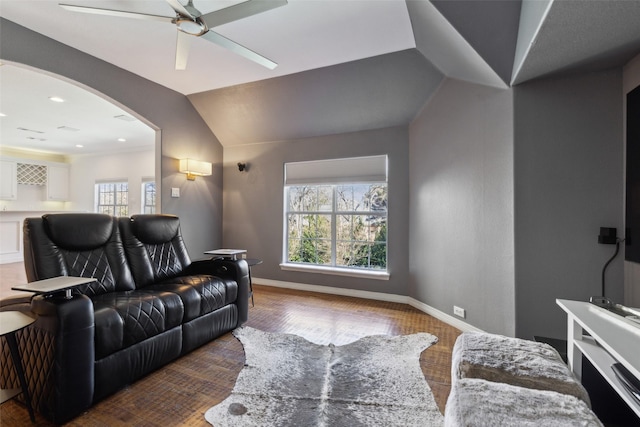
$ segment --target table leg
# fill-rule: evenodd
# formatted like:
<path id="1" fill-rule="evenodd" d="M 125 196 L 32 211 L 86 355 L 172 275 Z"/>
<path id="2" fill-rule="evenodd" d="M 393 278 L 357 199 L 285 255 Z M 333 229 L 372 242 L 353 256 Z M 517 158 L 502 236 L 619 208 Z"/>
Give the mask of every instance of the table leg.
<path id="1" fill-rule="evenodd" d="M 12 332 L 5 335 L 10 351 L 13 363 L 21 385 L 22 390 L 25 400 L 28 412 L 32 423 L 35 423 L 35 418 L 33 410 L 31 404 L 31 400 L 27 384 L 22 365 L 18 347 L 16 338 L 15 337 L 15 332 Z"/>
<path id="2" fill-rule="evenodd" d="M 581 380 L 582 374 L 582 353 L 575 344 L 575 342 L 583 339 L 583 328 L 577 323 L 573 317 L 569 313 L 568 317 L 567 352 L 567 357 L 570 368 L 577 378 Z"/>
<path id="3" fill-rule="evenodd" d="M 249 282 L 251 299 L 252 307 L 255 307 L 254 302 L 254 297 L 252 285 L 251 268 L 250 266 L 249 268 Z"/>

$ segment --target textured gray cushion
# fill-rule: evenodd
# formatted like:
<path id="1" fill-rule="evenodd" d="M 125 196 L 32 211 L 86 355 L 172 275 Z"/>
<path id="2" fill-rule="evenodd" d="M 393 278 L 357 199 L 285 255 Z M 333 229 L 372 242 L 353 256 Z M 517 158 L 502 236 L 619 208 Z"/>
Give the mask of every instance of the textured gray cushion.
<path id="1" fill-rule="evenodd" d="M 590 405 L 589 395 L 582 385 L 577 381 L 568 367 L 562 360 L 557 351 L 547 344 L 526 340 L 487 333 L 465 332 L 459 336 L 454 346 L 452 357 L 452 384 L 462 378 L 477 378 L 540 390 L 552 390 L 557 392 L 575 396 Z"/>
<path id="2" fill-rule="evenodd" d="M 540 426 L 551 427 L 591 426 L 602 427 L 601 423 L 585 402 L 573 396 L 546 390 L 537 390 L 479 379 L 463 378 L 457 380 L 455 385 L 452 389 L 445 407 L 445 427 L 507 426 L 522 427 L 536 427 Z"/>

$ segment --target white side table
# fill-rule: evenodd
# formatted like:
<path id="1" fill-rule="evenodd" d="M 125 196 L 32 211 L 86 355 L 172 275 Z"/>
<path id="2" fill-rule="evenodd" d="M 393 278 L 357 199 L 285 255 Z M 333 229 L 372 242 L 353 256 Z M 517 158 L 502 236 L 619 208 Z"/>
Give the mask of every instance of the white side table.
<path id="1" fill-rule="evenodd" d="M 14 290 L 33 292 L 36 294 L 42 294 L 46 295 L 64 291 L 65 293 L 65 298 L 70 299 L 71 297 L 71 292 L 74 287 L 96 281 L 96 278 L 91 278 L 67 276 L 60 276 L 58 277 L 50 278 L 12 287 L 11 289 Z"/>
<path id="2" fill-rule="evenodd" d="M 218 256 L 216 257 L 226 258 L 234 260 L 238 259 L 238 256 L 241 256 L 242 254 L 246 254 L 247 251 L 243 249 L 217 249 L 211 250 L 204 252 L 204 254 L 209 255 Z"/>

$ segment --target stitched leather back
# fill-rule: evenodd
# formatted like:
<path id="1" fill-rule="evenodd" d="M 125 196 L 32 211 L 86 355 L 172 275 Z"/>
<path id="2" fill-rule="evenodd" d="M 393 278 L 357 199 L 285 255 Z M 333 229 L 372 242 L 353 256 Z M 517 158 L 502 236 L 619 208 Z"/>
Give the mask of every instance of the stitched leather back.
<path id="1" fill-rule="evenodd" d="M 47 214 L 39 218 L 26 218 L 24 224 L 24 255 L 28 281 L 34 281 L 63 275 L 95 278 L 96 282 L 76 288 L 76 291 L 89 295 L 96 295 L 117 290 L 134 290 L 133 279 L 125 255 L 117 224 L 117 219 L 106 214 L 86 214 Z"/>
<path id="2" fill-rule="evenodd" d="M 156 272 L 156 277 L 160 280 L 178 275 L 183 269 L 182 263 L 181 262 L 177 255 L 172 242 L 165 242 L 167 243 L 155 244 L 144 244 L 148 252 Z"/>
<path id="3" fill-rule="evenodd" d="M 172 215 L 134 215 L 130 218 L 121 218 L 119 224 L 127 256 L 130 262 L 137 287 L 143 287 L 179 275 L 191 262 L 182 238 L 180 230 L 179 218 Z"/>

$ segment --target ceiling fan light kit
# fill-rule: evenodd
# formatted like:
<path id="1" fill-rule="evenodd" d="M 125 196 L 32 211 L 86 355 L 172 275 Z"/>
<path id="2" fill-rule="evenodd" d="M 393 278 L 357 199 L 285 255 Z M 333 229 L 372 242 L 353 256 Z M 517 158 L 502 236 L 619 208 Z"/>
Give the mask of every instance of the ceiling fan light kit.
<path id="1" fill-rule="evenodd" d="M 72 5 L 59 3 L 59 6 L 69 11 L 155 21 L 169 22 L 175 25 L 179 32 L 176 47 L 175 66 L 176 70 L 182 70 L 186 68 L 190 40 L 185 40 L 180 33 L 204 38 L 209 41 L 216 44 L 267 68 L 273 69 L 278 65 L 269 59 L 209 29 L 218 26 L 264 12 L 287 4 L 287 0 L 250 0 L 202 15 L 200 11 L 193 6 L 193 0 L 189 0 L 185 6 L 178 0 L 165 0 L 175 12 L 175 17 L 169 17 L 117 10 Z"/>
<path id="2" fill-rule="evenodd" d="M 176 18 L 175 23 L 177 26 L 178 30 L 190 35 L 199 36 L 207 32 L 209 30 L 204 23 L 200 20 L 193 20 L 186 18 Z"/>

